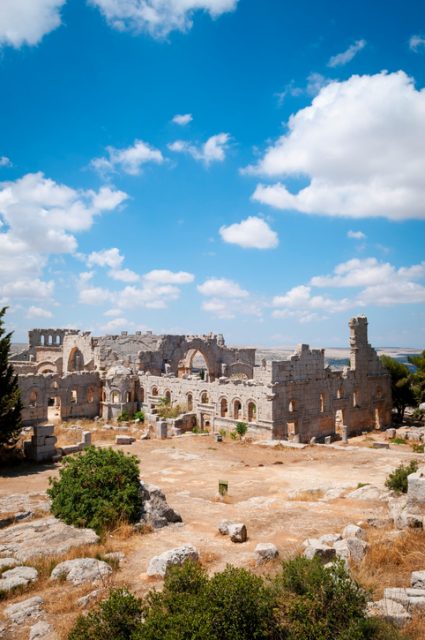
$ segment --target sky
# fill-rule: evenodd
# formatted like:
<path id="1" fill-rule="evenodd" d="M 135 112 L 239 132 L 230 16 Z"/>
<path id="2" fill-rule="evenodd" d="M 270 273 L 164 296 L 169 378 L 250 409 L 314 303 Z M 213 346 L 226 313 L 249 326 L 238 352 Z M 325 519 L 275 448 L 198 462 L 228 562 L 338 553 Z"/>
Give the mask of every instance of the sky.
<path id="1" fill-rule="evenodd" d="M 223 333 L 228 344 L 347 346 L 349 318 L 363 314 L 368 317 L 370 342 L 377 346 L 425 347 L 425 6 L 416 0 L 333 0 L 288 2 L 284 0 L 0 0 L 0 306 L 8 305 L 6 321 L 16 341 L 25 341 L 29 328 L 81 328 L 97 335 L 139 331 L 186 334 Z"/>

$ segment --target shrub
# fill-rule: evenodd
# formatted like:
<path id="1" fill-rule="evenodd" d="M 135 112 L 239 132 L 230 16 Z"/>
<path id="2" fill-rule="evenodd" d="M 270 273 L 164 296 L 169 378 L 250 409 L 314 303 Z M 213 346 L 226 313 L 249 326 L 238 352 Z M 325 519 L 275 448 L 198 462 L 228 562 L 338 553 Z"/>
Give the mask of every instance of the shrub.
<path id="1" fill-rule="evenodd" d="M 133 416 L 134 421 L 135 420 L 139 420 L 140 422 L 144 422 L 145 418 L 145 414 L 143 410 L 138 410 L 140 411 L 135 412 Z"/>
<path id="2" fill-rule="evenodd" d="M 49 478 L 50 487 L 47 492 L 52 500 L 52 514 L 68 523 L 80 527 L 90 527 L 99 533 L 122 522 L 135 522 L 140 515 L 141 501 L 138 462 L 136 457 L 106 448 L 89 447 L 84 453 L 73 457 L 65 458 L 63 467 L 60 471 L 58 479 Z"/>
<path id="3" fill-rule="evenodd" d="M 237 422 L 235 427 L 235 431 L 241 440 L 243 436 L 244 437 L 247 432 L 248 428 L 248 425 L 244 422 Z"/>
<path id="4" fill-rule="evenodd" d="M 223 437 L 221 438 L 225 438 L 227 434 L 227 430 L 223 428 L 221 428 L 222 429 L 219 429 L 218 433 Z"/>
<path id="5" fill-rule="evenodd" d="M 68 637 L 68 640 L 130 640 L 141 622 L 141 618 L 142 608 L 141 601 L 125 589 L 119 589 L 111 590 L 108 598 L 102 602 L 92 611 L 85 615 L 80 615 L 74 627 Z"/>
<path id="6" fill-rule="evenodd" d="M 407 444 L 407 440 L 404 438 L 396 437 L 390 439 L 390 443 L 393 444 L 402 445 Z"/>
<path id="7" fill-rule="evenodd" d="M 130 420 L 132 416 L 131 416 L 127 410 L 125 410 L 117 417 L 117 421 L 120 422 L 122 422 Z"/>
<path id="8" fill-rule="evenodd" d="M 394 490 L 397 494 L 403 493 L 407 493 L 408 484 L 407 477 L 418 470 L 418 463 L 416 460 L 412 460 L 410 463 L 405 466 L 402 464 L 398 467 L 391 473 L 389 475 L 385 483 L 388 488 Z"/>
<path id="9" fill-rule="evenodd" d="M 424 453 L 425 451 L 425 447 L 424 443 L 413 443 L 412 446 L 412 451 L 416 453 Z"/>

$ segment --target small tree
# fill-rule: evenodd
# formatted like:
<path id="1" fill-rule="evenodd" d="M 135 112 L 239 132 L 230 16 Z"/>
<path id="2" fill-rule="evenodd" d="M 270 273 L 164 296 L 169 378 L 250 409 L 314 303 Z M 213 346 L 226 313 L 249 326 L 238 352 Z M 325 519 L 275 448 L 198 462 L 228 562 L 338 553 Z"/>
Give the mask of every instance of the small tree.
<path id="1" fill-rule="evenodd" d="M 418 470 L 418 463 L 416 460 L 412 460 L 410 463 L 405 466 L 402 464 L 393 471 L 389 475 L 385 483 L 388 488 L 394 490 L 397 494 L 403 493 L 407 493 L 408 487 L 408 476 L 414 473 Z"/>
<path id="2" fill-rule="evenodd" d="M 248 428 L 248 425 L 244 422 L 237 422 L 235 428 L 235 430 L 241 440 L 243 436 L 244 437 L 247 432 Z"/>
<path id="3" fill-rule="evenodd" d="M 408 367 L 404 364 L 386 355 L 382 355 L 380 359 L 382 364 L 387 370 L 391 376 L 391 381 L 393 404 L 396 409 L 398 418 L 401 422 L 403 420 L 406 407 L 416 405 L 415 397 L 413 392 L 411 375 Z"/>
<path id="4" fill-rule="evenodd" d="M 135 522 L 140 515 L 142 501 L 137 458 L 108 448 L 89 447 L 84 453 L 73 457 L 65 458 L 63 467 L 59 472 L 59 479 L 48 478 L 51 485 L 47 492 L 52 500 L 52 514 L 68 523 L 80 527 L 89 527 L 100 533 L 115 526 L 121 522 Z"/>
<path id="5" fill-rule="evenodd" d="M 416 356 L 412 356 L 408 358 L 409 362 L 415 366 L 415 372 L 411 375 L 412 381 L 412 388 L 414 396 L 418 405 L 425 402 L 425 349 L 420 355 Z"/>
<path id="6" fill-rule="evenodd" d="M 21 402 L 17 376 L 14 374 L 12 365 L 9 364 L 10 350 L 10 346 L 12 333 L 5 334 L 3 318 L 5 314 L 7 307 L 0 309 L 0 448 L 12 447 L 16 445 L 22 426 L 21 414 L 22 406 Z"/>

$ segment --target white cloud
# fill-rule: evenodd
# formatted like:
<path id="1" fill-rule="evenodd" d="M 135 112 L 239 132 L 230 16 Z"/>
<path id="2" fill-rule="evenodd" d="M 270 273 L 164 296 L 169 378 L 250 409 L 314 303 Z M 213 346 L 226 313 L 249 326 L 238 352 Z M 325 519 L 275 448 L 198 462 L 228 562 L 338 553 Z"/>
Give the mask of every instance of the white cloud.
<path id="1" fill-rule="evenodd" d="M 179 114 L 175 115 L 172 119 L 172 122 L 181 126 L 184 126 L 190 123 L 193 119 L 193 118 L 192 114 L 187 113 L 189 114 Z"/>
<path id="2" fill-rule="evenodd" d="M 221 162 L 225 160 L 226 152 L 230 138 L 229 133 L 221 133 L 211 136 L 202 146 L 196 146 L 182 140 L 178 140 L 168 145 L 168 148 L 172 151 L 178 153 L 186 153 L 193 157 L 195 160 L 203 162 L 207 166 L 213 162 Z"/>
<path id="3" fill-rule="evenodd" d="M 347 233 L 347 237 L 351 239 L 362 240 L 366 239 L 366 235 L 361 231 L 357 231 L 349 230 Z"/>
<path id="4" fill-rule="evenodd" d="M 425 37 L 423 36 L 417 35 L 413 35 L 409 40 L 409 46 L 411 50 L 415 52 L 419 52 L 425 50 Z"/>
<path id="5" fill-rule="evenodd" d="M 112 248 L 110 249 L 105 249 L 97 252 L 93 252 L 88 256 L 87 261 L 87 265 L 90 267 L 94 265 L 104 267 L 109 267 L 112 269 L 118 269 L 122 264 L 124 257 L 120 253 L 119 248 Z"/>
<path id="6" fill-rule="evenodd" d="M 331 57 L 328 63 L 328 66 L 333 68 L 339 66 L 344 66 L 354 58 L 361 50 L 365 48 L 366 44 L 367 44 L 365 40 L 361 39 L 362 40 L 358 40 L 351 45 L 343 52 Z"/>
<path id="7" fill-rule="evenodd" d="M 313 72 L 307 78 L 307 83 L 305 87 L 296 86 L 293 80 L 292 80 L 286 85 L 282 91 L 275 94 L 278 99 L 279 106 L 281 106 L 287 96 L 296 97 L 304 95 L 313 96 L 317 95 L 324 86 L 330 82 L 330 80 L 321 74 Z"/>
<path id="8" fill-rule="evenodd" d="M 209 278 L 202 284 L 197 287 L 198 291 L 204 296 L 222 298 L 245 298 L 249 295 L 248 291 L 241 288 L 239 284 L 234 281 L 224 278 Z"/>
<path id="9" fill-rule="evenodd" d="M 88 0 L 89 4 L 99 8 L 111 27 L 121 31 L 128 30 L 138 32 L 144 31 L 155 37 L 161 38 L 166 37 L 172 30 L 187 31 L 192 27 L 192 17 L 194 12 L 200 10 L 208 12 L 213 19 L 224 13 L 235 10 L 238 0 Z"/>
<path id="10" fill-rule="evenodd" d="M 53 315 L 50 311 L 44 308 L 34 306 L 30 306 L 27 313 L 27 317 L 30 318 L 51 318 Z"/>
<path id="11" fill-rule="evenodd" d="M 346 298 L 342 300 L 338 300 L 320 295 L 312 295 L 312 291 L 310 286 L 300 285 L 291 289 L 283 295 L 273 297 L 272 306 L 277 307 L 272 313 L 273 317 L 278 318 L 295 317 L 305 322 L 313 320 L 318 318 L 318 312 L 324 312 L 333 313 L 346 310 L 354 304 Z"/>
<path id="12" fill-rule="evenodd" d="M 0 46 L 7 45 L 17 48 L 23 45 L 35 45 L 40 42 L 45 35 L 58 27 L 61 23 L 60 9 L 65 4 L 66 0 L 1 0 L 0 5 Z"/>
<path id="13" fill-rule="evenodd" d="M 133 326 L 133 323 L 128 321 L 125 317 L 118 317 L 106 323 L 99 328 L 106 333 L 111 332 L 117 329 Z"/>
<path id="14" fill-rule="evenodd" d="M 103 157 L 97 158 L 91 161 L 91 166 L 101 174 L 113 172 L 119 169 L 130 175 L 139 175 L 144 164 L 151 163 L 161 164 L 165 161 L 161 152 L 143 141 L 135 140 L 134 144 L 128 148 L 118 149 L 112 146 L 105 147 L 108 153 L 108 157 Z"/>
<path id="15" fill-rule="evenodd" d="M 12 166 L 12 163 L 10 159 L 6 156 L 0 156 L 0 167 L 8 167 Z"/>
<path id="16" fill-rule="evenodd" d="M 227 226 L 222 226 L 219 231 L 222 238 L 225 242 L 238 245 L 244 248 L 269 249 L 277 247 L 279 242 L 277 233 L 271 229 L 269 225 L 261 218 L 251 216 L 239 223 L 237 223 Z"/>
<path id="17" fill-rule="evenodd" d="M 108 310 L 102 315 L 109 317 L 116 317 L 121 315 L 122 314 L 122 310 L 116 308 L 112 308 Z"/>
<path id="18" fill-rule="evenodd" d="M 119 269 L 115 270 L 113 269 L 108 272 L 108 275 L 113 279 L 118 281 L 127 282 L 135 282 L 140 280 L 140 276 L 132 270 L 126 268 L 124 269 Z"/>
<path id="19" fill-rule="evenodd" d="M 125 193 L 107 188 L 102 188 L 99 192 L 76 190 L 48 179 L 41 173 L 26 175 L 14 181 L 0 183 L 0 214 L 3 223 L 0 233 L 0 254 L 3 258 L 0 262 L 0 291 L 5 291 L 10 298 L 49 298 L 53 293 L 54 283 L 41 280 L 40 278 L 51 254 L 74 253 L 77 247 L 76 233 L 87 230 L 92 226 L 95 218 L 103 212 L 113 210 L 128 198 Z"/>
<path id="20" fill-rule="evenodd" d="M 322 89 L 310 106 L 299 111 L 288 120 L 288 132 L 269 148 L 256 166 L 248 167 L 246 172 L 262 174 L 269 177 L 307 176 L 310 180 L 309 185 L 292 194 L 283 183 L 257 186 L 252 199 L 285 210 L 295 210 L 301 212 L 358 218 L 378 216 L 396 220 L 412 218 L 425 219 L 425 156 L 423 152 L 425 145 L 425 89 L 416 90 L 412 80 L 403 71 L 395 73 L 382 73 L 371 76 L 354 76 L 343 82 L 332 82 Z"/>
<path id="21" fill-rule="evenodd" d="M 83 304 L 94 305 L 99 306 L 106 303 L 114 300 L 114 294 L 110 291 L 106 289 L 101 287 L 91 286 L 82 286 L 82 287 L 79 293 L 79 301 Z"/>
<path id="22" fill-rule="evenodd" d="M 190 273 L 181 271 L 177 272 L 173 272 L 169 270 L 160 269 L 156 269 L 144 274 L 143 279 L 147 282 L 151 283 L 174 284 L 185 284 L 190 283 L 194 281 L 194 275 Z"/>

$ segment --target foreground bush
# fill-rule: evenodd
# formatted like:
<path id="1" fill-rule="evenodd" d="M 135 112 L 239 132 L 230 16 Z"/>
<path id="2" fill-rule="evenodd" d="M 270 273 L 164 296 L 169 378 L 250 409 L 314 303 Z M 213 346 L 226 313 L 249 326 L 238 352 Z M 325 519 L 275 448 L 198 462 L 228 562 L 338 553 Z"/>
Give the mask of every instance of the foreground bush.
<path id="1" fill-rule="evenodd" d="M 366 618 L 366 594 L 349 576 L 341 560 L 326 568 L 316 559 L 296 558 L 283 564 L 280 574 L 275 579 L 264 579 L 247 570 L 228 566 L 225 570 L 209 578 L 205 570 L 194 562 L 187 562 L 182 567 L 172 566 L 167 573 L 162 592 L 150 591 L 142 603 L 126 592 L 111 592 L 109 599 L 87 617 L 81 615 L 68 640 L 196 640 L 396 640 L 401 638 L 398 631 L 379 620 Z"/>
<path id="2" fill-rule="evenodd" d="M 137 458 L 108 448 L 89 447 L 85 452 L 74 457 L 65 458 L 63 467 L 59 473 L 59 479 L 49 479 L 50 485 L 48 494 L 52 500 L 52 514 L 68 523 L 80 527 L 89 527 L 99 533 L 122 522 L 135 522 L 139 517 L 142 503 L 139 487 L 139 471 Z"/>
<path id="3" fill-rule="evenodd" d="M 418 469 L 418 463 L 416 460 L 412 460 L 410 463 L 405 466 L 402 464 L 398 467 L 391 473 L 389 475 L 385 483 L 385 484 L 389 489 L 393 490 L 397 493 L 407 493 L 408 485 L 407 479 L 410 474 L 415 473 Z"/>

